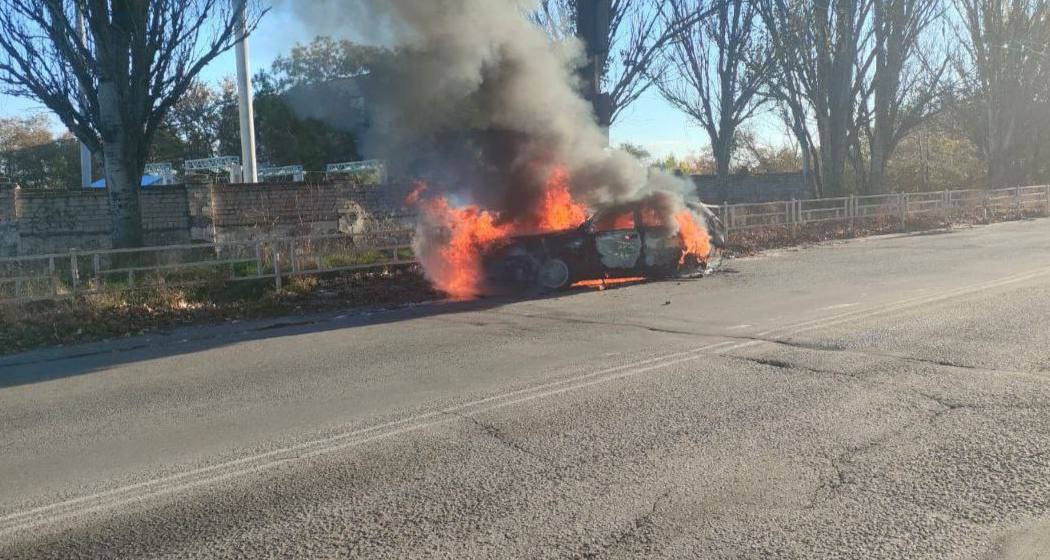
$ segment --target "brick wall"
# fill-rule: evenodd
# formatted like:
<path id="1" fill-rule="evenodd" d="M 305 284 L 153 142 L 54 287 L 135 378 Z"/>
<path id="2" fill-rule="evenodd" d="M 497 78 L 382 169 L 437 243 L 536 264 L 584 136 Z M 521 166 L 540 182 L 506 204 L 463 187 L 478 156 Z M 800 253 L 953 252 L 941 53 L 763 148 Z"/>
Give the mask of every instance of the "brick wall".
<path id="1" fill-rule="evenodd" d="M 18 191 L 16 205 L 19 240 L 19 253 L 24 254 L 35 254 L 67 251 L 72 248 L 83 250 L 110 248 L 110 219 L 106 192 L 99 190 L 69 191 L 29 191 L 22 189 Z"/>
<path id="2" fill-rule="evenodd" d="M 172 186 L 152 187 L 142 192 L 140 202 L 144 241 L 145 245 L 161 245 L 184 244 L 191 242 L 189 204 L 186 186 Z"/>
<path id="3" fill-rule="evenodd" d="M 15 205 L 17 191 L 13 185 L 0 185 L 0 257 L 11 256 L 18 254 L 18 248 L 19 244 Z"/>
<path id="4" fill-rule="evenodd" d="M 385 186 L 363 186 L 350 183 L 338 183 L 325 185 L 281 184 L 247 185 L 216 185 L 209 187 L 208 195 L 198 194 L 194 203 L 196 218 L 195 235 L 210 235 L 217 241 L 252 239 L 261 236 L 290 236 L 356 233 L 375 227 L 390 216 L 399 212 L 400 206 Z M 207 203 L 208 209 L 203 208 L 200 203 Z"/>
<path id="5" fill-rule="evenodd" d="M 183 244 L 193 241 L 205 242 L 247 240 L 271 236 L 320 235 L 334 233 L 356 233 L 383 226 L 404 212 L 397 197 L 385 186 L 365 186 L 347 183 L 324 185 L 276 184 L 238 185 L 183 185 L 155 187 L 144 190 L 140 199 L 145 245 Z M 65 191 L 32 191 L 7 189 L 0 191 L 0 253 L 33 254 L 109 248 L 111 222 L 105 190 Z"/>

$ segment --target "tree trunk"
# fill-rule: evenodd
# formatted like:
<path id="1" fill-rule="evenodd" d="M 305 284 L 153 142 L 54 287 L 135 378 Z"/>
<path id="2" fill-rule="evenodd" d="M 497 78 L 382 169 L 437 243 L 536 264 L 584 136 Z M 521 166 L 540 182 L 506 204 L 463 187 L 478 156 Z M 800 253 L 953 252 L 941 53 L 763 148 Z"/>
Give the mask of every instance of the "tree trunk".
<path id="1" fill-rule="evenodd" d="M 885 172 L 887 157 L 881 150 L 873 147 L 868 172 L 868 189 L 870 194 L 882 194 L 886 192 L 885 177 Z"/>
<path id="2" fill-rule="evenodd" d="M 599 93 L 594 100 L 593 104 L 597 119 L 598 124 L 604 134 L 606 145 L 609 143 L 609 135 L 612 119 L 612 115 L 613 109 L 607 94 Z"/>
<path id="3" fill-rule="evenodd" d="M 139 191 L 142 175 L 141 171 L 136 172 L 134 162 L 129 162 L 126 142 L 118 141 L 114 142 L 104 141 L 103 147 L 105 175 L 112 223 L 112 239 L 114 248 L 125 248 L 141 246 L 143 241 L 141 223 L 141 213 L 139 201 Z"/>
<path id="4" fill-rule="evenodd" d="M 802 178 L 803 182 L 814 198 L 820 198 L 821 194 L 818 183 L 814 179 L 811 167 L 811 155 L 809 143 L 805 135 L 796 133 L 799 143 L 802 167 Z"/>
<path id="5" fill-rule="evenodd" d="M 141 247 L 143 241 L 139 197 L 140 185 L 144 166 L 142 146 L 138 145 L 141 139 L 132 138 L 132 131 L 125 125 L 122 116 L 125 111 L 121 104 L 115 84 L 102 82 L 99 87 L 99 101 L 105 175 L 112 225 L 112 241 L 114 248 Z"/>
<path id="6" fill-rule="evenodd" d="M 724 180 L 729 176 L 731 159 L 731 142 L 723 138 L 721 141 L 712 143 L 712 149 L 716 167 L 716 174 L 719 180 Z"/>

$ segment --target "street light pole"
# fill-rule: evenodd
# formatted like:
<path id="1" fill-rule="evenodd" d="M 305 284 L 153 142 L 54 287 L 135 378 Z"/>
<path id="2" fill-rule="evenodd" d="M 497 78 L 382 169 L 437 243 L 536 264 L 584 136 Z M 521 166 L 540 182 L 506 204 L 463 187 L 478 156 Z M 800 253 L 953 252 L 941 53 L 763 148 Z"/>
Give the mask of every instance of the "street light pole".
<path id="1" fill-rule="evenodd" d="M 247 24 L 247 0 L 238 0 L 238 11 L 239 31 L 243 38 L 236 46 L 237 79 L 239 108 L 242 178 L 243 183 L 257 183 L 257 175 L 256 154 L 251 76 L 249 71 L 250 63 L 248 42 L 246 34 Z"/>

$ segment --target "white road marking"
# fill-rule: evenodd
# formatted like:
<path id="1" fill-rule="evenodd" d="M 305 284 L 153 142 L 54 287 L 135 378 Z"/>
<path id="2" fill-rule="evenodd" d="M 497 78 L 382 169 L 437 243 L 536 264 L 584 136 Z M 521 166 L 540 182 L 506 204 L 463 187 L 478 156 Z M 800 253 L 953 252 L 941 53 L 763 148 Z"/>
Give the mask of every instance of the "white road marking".
<path id="1" fill-rule="evenodd" d="M 853 307 L 859 304 L 857 303 L 846 303 L 842 304 L 831 305 L 821 308 L 823 310 L 831 310 L 845 308 Z"/>

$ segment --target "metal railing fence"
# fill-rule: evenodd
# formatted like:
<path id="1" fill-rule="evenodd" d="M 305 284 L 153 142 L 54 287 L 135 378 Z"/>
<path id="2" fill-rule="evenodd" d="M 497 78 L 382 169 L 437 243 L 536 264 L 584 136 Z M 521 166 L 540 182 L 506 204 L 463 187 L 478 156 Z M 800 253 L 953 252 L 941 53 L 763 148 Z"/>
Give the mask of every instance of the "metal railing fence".
<path id="1" fill-rule="evenodd" d="M 294 237 L 111 250 L 89 250 L 61 253 L 0 258 L 0 304 L 63 298 L 160 286 L 188 286 L 201 283 L 270 280 L 280 290 L 286 277 L 347 271 L 356 271 L 414 263 L 411 246 L 413 231 L 405 222 L 393 227 L 360 234 Z M 1037 212 L 1050 217 L 1050 184 L 989 190 L 966 190 L 857 196 L 713 206 L 730 235 L 756 229 L 787 228 L 809 224 L 837 222 L 852 226 L 865 220 L 881 219 L 899 222 L 900 229 L 908 229 L 909 221 L 927 215 L 948 221 L 966 216 L 982 218 L 998 215 L 1024 215 Z"/>
<path id="2" fill-rule="evenodd" d="M 6 258 L 0 258 L 0 304 L 47 300 L 164 286 L 181 287 L 212 283 L 270 280 L 281 290 L 285 278 L 289 276 L 363 270 L 412 263 L 411 230 L 399 229 L 358 234 L 294 237 L 107 250 L 89 250 Z"/>
<path id="3" fill-rule="evenodd" d="M 759 203 L 723 204 L 714 208 L 729 233 L 776 227 L 787 227 L 826 222 L 846 223 L 852 226 L 860 221 L 878 218 L 896 220 L 902 229 L 907 229 L 910 220 L 922 216 L 934 216 L 949 221 L 966 215 L 980 217 L 995 215 L 1019 215 L 1035 212 L 1050 216 L 1050 184 L 989 190 L 964 190 L 855 196 Z"/>

